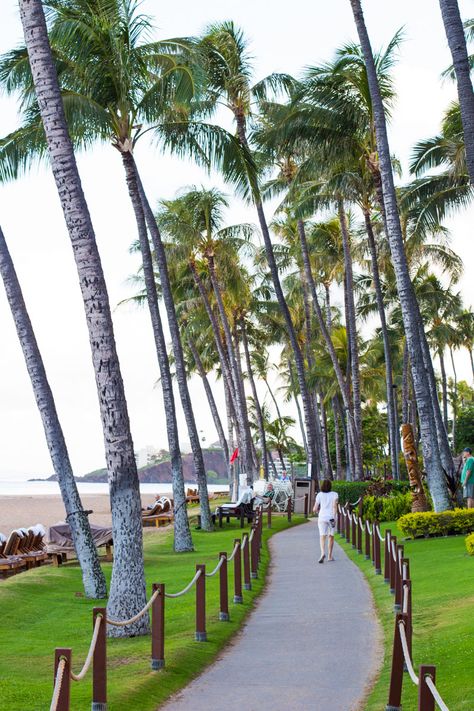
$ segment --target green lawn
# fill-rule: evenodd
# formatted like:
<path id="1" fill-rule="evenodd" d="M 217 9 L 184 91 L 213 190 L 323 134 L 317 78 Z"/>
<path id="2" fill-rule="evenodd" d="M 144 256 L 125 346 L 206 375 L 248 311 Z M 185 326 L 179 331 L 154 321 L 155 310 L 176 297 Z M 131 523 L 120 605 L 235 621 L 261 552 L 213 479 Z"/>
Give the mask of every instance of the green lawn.
<path id="1" fill-rule="evenodd" d="M 410 558 L 410 572 L 413 585 L 413 656 L 415 672 L 421 663 L 437 665 L 437 687 L 450 711 L 474 711 L 473 655 L 474 651 L 474 558 L 467 555 L 463 536 L 401 541 L 402 535 L 394 523 L 382 525 L 383 530 L 390 528 L 404 546 L 405 557 Z M 387 703 L 394 627 L 393 597 L 383 580 L 383 576 L 376 576 L 372 565 L 337 536 L 337 541 L 342 545 L 349 556 L 364 572 L 372 589 L 378 613 L 383 627 L 385 656 L 381 674 L 370 695 L 365 707 L 365 711 L 382 711 Z M 402 702 L 404 710 L 411 711 L 417 708 L 417 692 L 407 673 L 404 673 Z"/>
<path id="2" fill-rule="evenodd" d="M 49 708 L 52 690 L 54 647 L 71 647 L 73 651 L 73 669 L 77 672 L 82 665 L 90 643 L 92 624 L 92 607 L 102 604 L 76 596 L 82 589 L 79 567 L 74 562 L 60 568 L 45 567 L 20 574 L 0 583 L 0 595 L 2 652 L 0 656 L 0 704 L 2 711 L 42 711 Z M 230 622 L 219 622 L 219 575 L 206 580 L 208 642 L 200 643 L 194 641 L 194 589 L 184 597 L 166 600 L 165 670 L 152 672 L 150 666 L 151 637 L 108 641 L 108 688 L 110 709 L 117 711 L 152 711 L 161 702 L 195 676 L 214 659 L 218 651 L 239 627 L 264 585 L 264 576 L 268 563 L 268 550 L 263 545 L 259 578 L 252 581 L 252 592 L 244 592 L 244 605 L 235 605 L 231 602 L 233 589 L 233 564 L 229 564 L 229 600 Z M 171 533 L 148 532 L 144 542 L 147 585 L 150 590 L 152 582 L 165 582 L 170 593 L 182 589 L 194 574 L 196 563 L 205 563 L 209 571 L 214 568 L 221 550 L 232 551 L 232 540 L 242 534 L 237 521 L 211 534 L 193 530 L 194 553 L 174 554 Z M 72 682 L 72 708 L 76 711 L 90 711 L 91 683 L 90 674 L 80 683 Z M 285 518 L 273 516 L 271 531 L 267 531 L 264 520 L 264 541 L 272 534 L 304 521 L 303 516 L 294 516 L 290 525 Z M 111 563 L 103 566 L 108 580 L 111 572 Z"/>

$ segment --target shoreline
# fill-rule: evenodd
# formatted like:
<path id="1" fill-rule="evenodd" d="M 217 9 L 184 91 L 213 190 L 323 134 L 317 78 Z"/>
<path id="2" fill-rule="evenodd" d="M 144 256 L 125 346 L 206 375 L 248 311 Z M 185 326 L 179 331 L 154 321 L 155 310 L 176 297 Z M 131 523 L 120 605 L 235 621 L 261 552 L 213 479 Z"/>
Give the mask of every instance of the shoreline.
<path id="1" fill-rule="evenodd" d="M 66 515 L 62 499 L 60 494 L 37 494 L 33 495 L 0 495 L 0 532 L 7 536 L 14 528 L 27 527 L 40 523 L 46 528 L 60 521 L 64 521 Z M 81 499 L 85 509 L 94 511 L 89 517 L 90 522 L 104 526 L 111 526 L 111 517 L 109 496 L 106 492 L 99 494 L 82 494 Z M 155 493 L 141 493 L 142 508 L 152 504 L 155 500 Z"/>

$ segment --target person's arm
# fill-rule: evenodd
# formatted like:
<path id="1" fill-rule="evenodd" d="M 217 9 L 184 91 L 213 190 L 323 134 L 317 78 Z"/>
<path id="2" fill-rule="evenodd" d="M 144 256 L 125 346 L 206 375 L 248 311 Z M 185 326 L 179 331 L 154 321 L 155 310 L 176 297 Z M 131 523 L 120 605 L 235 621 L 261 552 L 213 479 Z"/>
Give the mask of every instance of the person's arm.
<path id="1" fill-rule="evenodd" d="M 470 461 L 470 465 L 468 469 L 467 468 L 466 477 L 464 483 L 464 485 L 467 485 L 468 482 L 473 473 L 474 463 L 474 458 L 471 458 Z"/>
<path id="2" fill-rule="evenodd" d="M 316 497 L 315 502 L 313 509 L 313 513 L 316 514 L 317 514 L 320 508 L 320 503 L 318 499 L 319 493 Z"/>
<path id="3" fill-rule="evenodd" d="M 338 497 L 337 493 L 335 497 L 334 496 L 333 509 L 333 518 L 336 519 L 337 517 L 338 498 Z"/>

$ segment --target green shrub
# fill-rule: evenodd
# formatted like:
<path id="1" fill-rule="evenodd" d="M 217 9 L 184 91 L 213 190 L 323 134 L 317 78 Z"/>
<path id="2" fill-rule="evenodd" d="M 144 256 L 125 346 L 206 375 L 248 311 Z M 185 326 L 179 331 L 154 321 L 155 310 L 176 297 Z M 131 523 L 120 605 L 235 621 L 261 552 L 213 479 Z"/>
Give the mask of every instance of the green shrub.
<path id="1" fill-rule="evenodd" d="M 467 551 L 470 556 L 474 556 L 474 533 L 471 533 L 466 537 L 465 542 Z"/>
<path id="2" fill-rule="evenodd" d="M 407 492 L 409 487 L 407 482 L 390 480 L 369 480 L 348 482 L 346 481 L 332 481 L 332 489 L 338 493 L 339 497 L 339 504 L 344 505 L 347 503 L 354 503 L 362 496 L 370 495 L 381 496 L 392 495 L 392 492 Z M 386 520 L 394 520 L 393 518 Z"/>
<path id="3" fill-rule="evenodd" d="M 466 533 L 474 531 L 474 509 L 456 509 L 453 511 L 448 511 L 437 513 L 433 512 L 413 513 L 409 513 L 404 515 L 398 520 L 397 524 L 403 534 L 414 538 L 416 537 L 432 535 L 436 536 L 443 535 L 447 535 L 451 533 Z"/>
<path id="4" fill-rule="evenodd" d="M 412 497 L 409 491 L 405 493 L 394 493 L 390 495 L 378 497 L 369 495 L 364 497 L 363 508 L 363 513 L 365 517 L 371 520 L 376 520 L 380 522 L 391 521 L 396 520 L 403 515 L 411 512 Z"/>

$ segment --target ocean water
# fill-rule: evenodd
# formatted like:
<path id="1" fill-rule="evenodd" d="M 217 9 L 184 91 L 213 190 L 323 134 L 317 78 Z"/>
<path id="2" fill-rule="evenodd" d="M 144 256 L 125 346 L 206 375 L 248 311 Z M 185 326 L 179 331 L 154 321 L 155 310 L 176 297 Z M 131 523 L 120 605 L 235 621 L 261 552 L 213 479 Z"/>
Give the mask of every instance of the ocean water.
<path id="1" fill-rule="evenodd" d="M 17 496 L 60 495 L 60 490 L 57 482 L 43 481 L 0 481 L 0 496 Z M 80 494 L 108 494 L 108 483 L 84 483 L 78 482 L 78 489 Z M 171 483 L 140 483 L 140 489 L 141 493 L 152 493 L 162 494 L 169 493 L 173 490 Z M 218 491 L 228 491 L 229 486 L 223 485 L 208 485 L 209 492 Z M 197 488 L 197 483 L 186 483 L 185 486 L 193 489 Z"/>

